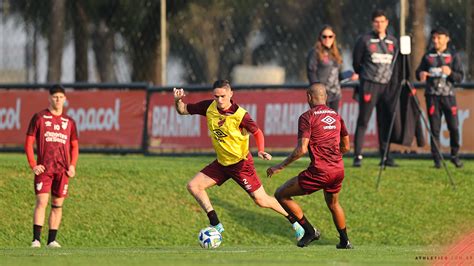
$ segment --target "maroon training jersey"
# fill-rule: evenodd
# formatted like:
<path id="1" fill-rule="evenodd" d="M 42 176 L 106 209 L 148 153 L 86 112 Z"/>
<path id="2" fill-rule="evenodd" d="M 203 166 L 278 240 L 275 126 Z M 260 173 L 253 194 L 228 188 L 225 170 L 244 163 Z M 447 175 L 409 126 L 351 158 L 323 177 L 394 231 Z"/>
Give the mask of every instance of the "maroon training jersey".
<path id="1" fill-rule="evenodd" d="M 203 100 L 205 101 L 198 102 L 194 104 L 187 104 L 187 109 L 188 113 L 192 115 L 197 114 L 204 116 L 206 116 L 206 112 L 208 108 L 212 103 L 215 100 Z M 254 120 L 253 122 L 253 120 L 248 113 L 246 113 L 243 118 L 240 125 L 239 124 L 239 128 L 244 128 L 253 135 L 258 129 L 258 126 Z M 234 114 L 237 110 L 239 107 L 236 103 L 232 102 L 232 104 L 230 108 L 224 111 L 218 109 L 219 113 L 223 115 L 229 114 Z"/>
<path id="2" fill-rule="evenodd" d="M 34 136 L 36 140 L 37 150 L 37 164 L 45 165 L 45 173 L 63 173 L 68 170 L 70 163 L 71 155 L 70 153 L 71 141 L 78 139 L 75 121 L 70 117 L 63 113 L 62 115 L 58 116 L 53 115 L 48 109 L 46 109 L 35 114 L 32 118 L 29 125 L 27 133 L 28 136 Z"/>
<path id="3" fill-rule="evenodd" d="M 298 126 L 298 138 L 309 138 L 309 153 L 311 160 L 310 170 L 331 172 L 343 169 L 342 155 L 340 149 L 340 138 L 348 135 L 346 127 L 341 117 L 333 110 L 325 105 L 318 105 L 304 113 L 299 117 Z"/>

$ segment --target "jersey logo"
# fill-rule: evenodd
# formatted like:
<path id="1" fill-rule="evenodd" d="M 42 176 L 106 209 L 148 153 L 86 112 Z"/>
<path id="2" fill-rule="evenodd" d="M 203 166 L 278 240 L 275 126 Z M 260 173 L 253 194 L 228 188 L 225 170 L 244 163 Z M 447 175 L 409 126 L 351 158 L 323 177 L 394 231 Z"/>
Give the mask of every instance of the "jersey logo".
<path id="1" fill-rule="evenodd" d="M 52 119 L 52 116 L 43 115 L 43 118 L 48 119 Z"/>
<path id="2" fill-rule="evenodd" d="M 216 129 L 214 130 L 213 131 L 214 135 L 218 138 L 223 138 L 228 136 L 220 129 Z"/>
<path id="3" fill-rule="evenodd" d="M 52 122 L 50 121 L 45 121 L 45 125 L 46 127 L 50 127 L 52 124 Z"/>
<path id="4" fill-rule="evenodd" d="M 325 116 L 327 117 L 324 117 L 321 121 L 327 124 L 327 125 L 322 128 L 324 129 L 328 129 L 326 130 L 332 129 L 336 129 L 336 127 L 337 126 L 333 125 L 336 121 L 336 119 L 334 119 L 334 118 L 330 116 Z"/>
<path id="5" fill-rule="evenodd" d="M 43 183 L 41 182 L 39 183 L 37 183 L 36 186 L 36 190 L 39 191 L 42 189 L 43 185 Z"/>
<path id="6" fill-rule="evenodd" d="M 66 129 L 68 125 L 68 121 L 62 121 L 61 124 L 62 129 L 65 130 Z"/>

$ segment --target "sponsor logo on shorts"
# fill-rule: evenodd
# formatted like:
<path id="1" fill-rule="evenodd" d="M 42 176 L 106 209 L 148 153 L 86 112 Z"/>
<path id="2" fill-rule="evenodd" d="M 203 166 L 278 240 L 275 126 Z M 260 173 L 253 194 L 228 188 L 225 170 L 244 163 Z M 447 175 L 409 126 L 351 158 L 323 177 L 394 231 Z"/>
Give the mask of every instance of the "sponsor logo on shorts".
<path id="1" fill-rule="evenodd" d="M 321 121 L 327 124 L 328 125 L 323 127 L 323 129 L 329 130 L 332 129 L 336 129 L 336 127 L 337 126 L 333 125 L 336 121 L 337 120 L 332 117 L 328 115 L 329 116 L 324 117 Z"/>
<path id="2" fill-rule="evenodd" d="M 67 194 L 68 188 L 68 184 L 65 184 L 64 186 L 63 193 L 61 194 L 66 195 Z"/>
<path id="3" fill-rule="evenodd" d="M 37 183 L 36 186 L 36 190 L 39 191 L 42 189 L 43 185 L 43 183 L 41 182 L 39 183 Z"/>

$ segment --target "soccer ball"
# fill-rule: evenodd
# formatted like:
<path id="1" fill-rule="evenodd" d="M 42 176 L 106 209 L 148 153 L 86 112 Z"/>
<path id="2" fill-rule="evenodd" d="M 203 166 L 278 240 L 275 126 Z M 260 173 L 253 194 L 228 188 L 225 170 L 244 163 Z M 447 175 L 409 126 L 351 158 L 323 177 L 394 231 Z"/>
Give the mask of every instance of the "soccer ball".
<path id="1" fill-rule="evenodd" d="M 209 227 L 202 229 L 199 233 L 198 240 L 202 248 L 211 249 L 213 249 L 219 247 L 222 241 L 222 237 L 220 233 L 213 227 Z"/>

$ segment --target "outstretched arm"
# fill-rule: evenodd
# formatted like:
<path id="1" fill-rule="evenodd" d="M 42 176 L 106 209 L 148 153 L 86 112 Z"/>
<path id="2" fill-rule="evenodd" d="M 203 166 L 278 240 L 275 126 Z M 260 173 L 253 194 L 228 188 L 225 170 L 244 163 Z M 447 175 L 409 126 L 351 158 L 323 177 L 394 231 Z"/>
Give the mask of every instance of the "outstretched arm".
<path id="1" fill-rule="evenodd" d="M 281 171 L 287 166 L 300 158 L 305 154 L 306 154 L 308 150 L 309 138 L 298 138 L 298 143 L 296 147 L 290 155 L 282 162 L 281 163 L 271 167 L 267 169 L 267 177 L 271 177 L 272 175 L 276 174 Z"/>
<path id="2" fill-rule="evenodd" d="M 176 111 L 181 115 L 186 115 L 190 113 L 187 111 L 187 107 L 186 105 L 182 100 L 182 99 L 185 95 L 184 91 L 181 87 L 181 89 L 173 88 L 174 98 Z"/>
<path id="3" fill-rule="evenodd" d="M 272 158 L 272 156 L 268 153 L 264 151 L 264 137 L 263 132 L 259 129 L 254 133 L 253 134 L 254 138 L 255 138 L 258 150 L 258 157 L 264 160 L 271 160 Z"/>

